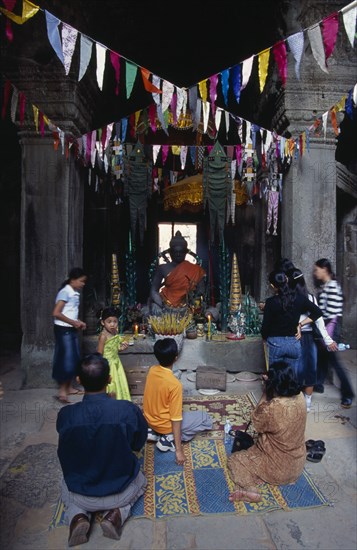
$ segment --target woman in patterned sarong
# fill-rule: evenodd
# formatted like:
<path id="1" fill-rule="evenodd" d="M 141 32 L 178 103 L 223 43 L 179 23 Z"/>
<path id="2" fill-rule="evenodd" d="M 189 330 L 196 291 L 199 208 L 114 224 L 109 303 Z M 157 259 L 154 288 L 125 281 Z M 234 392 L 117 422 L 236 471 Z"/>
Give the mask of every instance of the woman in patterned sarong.
<path id="1" fill-rule="evenodd" d="M 264 376 L 264 390 L 261 400 L 252 414 L 252 422 L 258 436 L 254 445 L 248 449 L 233 453 L 228 459 L 227 464 L 231 478 L 237 487 L 229 496 L 229 500 L 234 501 L 258 502 L 262 500 L 258 486 L 265 482 L 276 485 L 292 483 L 296 481 L 302 473 L 306 458 L 305 436 L 306 416 L 306 406 L 304 397 L 297 382 L 292 367 L 281 361 L 271 365 L 268 374 Z"/>

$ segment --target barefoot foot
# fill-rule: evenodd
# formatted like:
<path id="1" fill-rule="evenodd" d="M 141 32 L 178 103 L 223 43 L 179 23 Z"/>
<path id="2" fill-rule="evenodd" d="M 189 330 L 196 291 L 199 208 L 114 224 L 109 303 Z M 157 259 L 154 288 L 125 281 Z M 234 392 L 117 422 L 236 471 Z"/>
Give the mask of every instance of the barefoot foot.
<path id="1" fill-rule="evenodd" d="M 229 495 L 229 499 L 231 502 L 236 501 L 242 501 L 256 503 L 261 501 L 262 499 L 260 493 L 250 490 L 237 489 L 237 490 L 233 492 Z"/>

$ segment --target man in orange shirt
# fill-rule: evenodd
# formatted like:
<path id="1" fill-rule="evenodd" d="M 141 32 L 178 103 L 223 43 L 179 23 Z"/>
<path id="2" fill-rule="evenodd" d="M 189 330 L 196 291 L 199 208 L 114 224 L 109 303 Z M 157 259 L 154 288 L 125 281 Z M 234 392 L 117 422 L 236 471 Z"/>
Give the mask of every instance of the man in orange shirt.
<path id="1" fill-rule="evenodd" d="M 183 412 L 182 407 L 182 383 L 173 375 L 172 368 L 177 358 L 178 352 L 176 341 L 172 338 L 165 338 L 157 341 L 154 346 L 154 352 L 159 364 L 151 367 L 148 373 L 144 392 L 143 405 L 144 415 L 149 425 L 148 440 L 155 441 L 158 449 L 163 452 L 171 451 L 176 453 L 176 464 L 184 465 L 185 459 L 181 442 L 191 440 L 199 432 L 212 429 L 212 419 L 205 411 Z"/>

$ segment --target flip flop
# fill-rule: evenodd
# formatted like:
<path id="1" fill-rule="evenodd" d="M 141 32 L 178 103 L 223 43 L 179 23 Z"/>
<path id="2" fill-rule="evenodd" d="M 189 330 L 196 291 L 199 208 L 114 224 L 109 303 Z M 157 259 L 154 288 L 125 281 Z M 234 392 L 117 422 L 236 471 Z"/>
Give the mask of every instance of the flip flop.
<path id="1" fill-rule="evenodd" d="M 81 395 L 85 393 L 83 390 L 78 390 L 74 389 L 76 390 L 67 393 L 67 395 Z"/>
<path id="2" fill-rule="evenodd" d="M 306 459 L 311 462 L 317 463 L 321 461 L 325 453 L 326 452 L 316 452 L 315 450 L 311 450 L 307 455 Z"/>
<path id="3" fill-rule="evenodd" d="M 306 449 L 309 450 L 317 448 L 319 449 L 321 448 L 325 450 L 325 445 L 324 441 L 320 440 L 314 440 L 310 439 L 305 442 Z"/>

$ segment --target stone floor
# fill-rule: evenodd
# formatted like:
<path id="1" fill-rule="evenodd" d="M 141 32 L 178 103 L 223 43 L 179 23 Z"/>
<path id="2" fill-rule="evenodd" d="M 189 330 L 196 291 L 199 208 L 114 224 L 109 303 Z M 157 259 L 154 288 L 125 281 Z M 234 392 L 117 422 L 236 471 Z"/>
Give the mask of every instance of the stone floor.
<path id="1" fill-rule="evenodd" d="M 287 512 L 281 511 L 239 517 L 233 514 L 180 517 L 156 520 L 132 518 L 126 523 L 120 542 L 103 538 L 99 525 L 94 526 L 90 540 L 83 548 L 104 549 L 164 550 L 211 549 L 277 549 L 281 550 L 308 549 L 333 549 L 356 550 L 356 405 L 348 410 L 340 408 L 339 390 L 332 384 L 327 384 L 325 393 L 313 396 L 313 408 L 308 416 L 306 439 L 322 439 L 326 442 L 327 452 L 319 464 L 307 463 L 307 468 L 325 495 L 334 502 L 335 506 Z M 57 437 L 55 425 L 59 405 L 54 399 L 55 389 L 21 389 L 22 379 L 18 354 L 0 355 L 0 378 L 6 393 L 0 403 L 1 424 L 0 443 L 0 506 L 1 548 L 14 550 L 29 549 L 34 550 L 67 548 L 67 528 L 59 528 L 49 532 L 48 527 L 57 500 L 60 477 L 60 470 L 56 455 Z M 233 394 L 252 391 L 260 398 L 261 382 L 235 382 L 227 385 L 227 392 Z M 357 351 L 350 350 L 341 354 L 356 389 Z M 181 378 L 186 395 L 196 395 L 195 384 L 187 380 L 185 371 Z M 21 486 L 17 481 L 17 472 L 23 472 Z M 81 399 L 73 396 L 72 401 Z"/>

